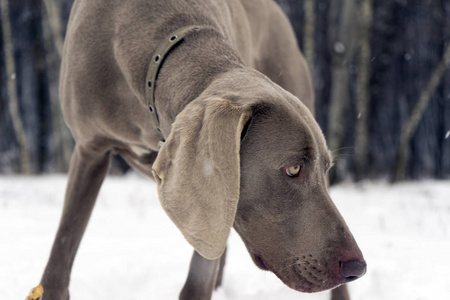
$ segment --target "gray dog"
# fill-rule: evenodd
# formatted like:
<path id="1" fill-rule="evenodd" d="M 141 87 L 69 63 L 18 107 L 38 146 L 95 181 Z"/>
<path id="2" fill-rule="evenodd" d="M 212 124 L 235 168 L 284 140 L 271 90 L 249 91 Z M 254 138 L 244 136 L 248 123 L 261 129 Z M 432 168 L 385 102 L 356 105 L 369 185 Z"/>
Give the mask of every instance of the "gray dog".
<path id="1" fill-rule="evenodd" d="M 180 299 L 210 299 L 218 278 L 222 273 L 227 239 L 232 226 L 239 233 L 256 265 L 275 274 L 289 287 L 302 292 L 316 292 L 333 288 L 362 276 L 366 271 L 366 263 L 346 224 L 335 207 L 327 192 L 327 173 L 333 162 L 323 136 L 314 118 L 314 99 L 308 70 L 288 21 L 278 6 L 272 0 L 157 0 L 109 1 L 75 0 L 68 25 L 61 71 L 60 92 L 63 115 L 77 143 L 71 161 L 64 210 L 48 263 L 42 278 L 46 300 L 67 300 L 71 268 L 101 185 L 108 170 L 112 153 L 118 153 L 134 168 L 156 180 L 161 205 L 195 250 L 187 281 L 180 295 Z M 334 299 L 348 298 L 345 288 L 340 287 L 333 292 Z"/>

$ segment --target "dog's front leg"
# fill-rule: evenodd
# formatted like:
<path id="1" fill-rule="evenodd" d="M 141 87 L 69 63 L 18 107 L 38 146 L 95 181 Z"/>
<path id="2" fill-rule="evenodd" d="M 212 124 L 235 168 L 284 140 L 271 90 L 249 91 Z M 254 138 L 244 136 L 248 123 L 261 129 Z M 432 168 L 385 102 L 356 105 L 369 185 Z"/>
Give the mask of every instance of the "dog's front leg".
<path id="1" fill-rule="evenodd" d="M 224 252 L 220 258 L 220 260 L 218 268 L 217 276 L 215 284 L 215 289 L 218 289 L 222 284 L 223 280 L 223 276 L 226 260 L 227 247 Z"/>
<path id="2" fill-rule="evenodd" d="M 68 289 L 70 278 L 70 274 L 75 256 L 92 211 L 101 185 L 109 168 L 110 158 L 110 151 L 97 154 L 82 149 L 81 147 L 77 146 L 72 156 L 69 171 L 68 181 L 63 211 L 59 226 L 52 249 L 51 254 L 42 278 L 41 282 L 44 288 L 44 299 L 49 300 L 69 300 L 69 295 Z"/>
<path id="3" fill-rule="evenodd" d="M 348 292 L 347 285 L 344 284 L 336 288 L 331 291 L 331 300 L 350 300 L 349 294 Z"/>
<path id="4" fill-rule="evenodd" d="M 213 260 L 209 260 L 204 258 L 195 251 L 194 252 L 191 261 L 188 277 L 179 297 L 180 300 L 187 300 L 191 299 L 202 300 L 207 300 L 211 299 L 212 293 L 215 287 L 218 272 L 221 262 L 221 258 Z M 223 253 L 222 257 L 225 255 Z"/>

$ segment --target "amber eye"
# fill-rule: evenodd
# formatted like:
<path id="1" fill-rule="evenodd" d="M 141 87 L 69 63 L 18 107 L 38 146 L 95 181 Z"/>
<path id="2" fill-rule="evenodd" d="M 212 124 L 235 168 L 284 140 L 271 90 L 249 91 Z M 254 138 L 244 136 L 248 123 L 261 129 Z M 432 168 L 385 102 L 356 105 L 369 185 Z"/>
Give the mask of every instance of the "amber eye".
<path id="1" fill-rule="evenodd" d="M 286 167 L 286 174 L 291 177 L 297 177 L 299 174 L 301 170 L 301 166 L 299 165 L 294 165 L 296 166 Z"/>

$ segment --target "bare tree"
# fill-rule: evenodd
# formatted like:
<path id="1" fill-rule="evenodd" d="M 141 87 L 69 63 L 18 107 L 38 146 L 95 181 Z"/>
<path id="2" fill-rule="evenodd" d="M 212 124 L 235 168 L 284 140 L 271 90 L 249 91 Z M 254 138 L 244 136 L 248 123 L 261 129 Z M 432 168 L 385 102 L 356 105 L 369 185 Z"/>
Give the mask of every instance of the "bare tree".
<path id="1" fill-rule="evenodd" d="M 20 170 L 22 174 L 29 174 L 31 171 L 28 145 L 25 131 L 19 108 L 19 101 L 16 88 L 16 68 L 14 58 L 14 51 L 12 39 L 9 4 L 7 0 L 1 0 L 1 13 L 2 25 L 3 41 L 7 76 L 8 102 L 15 135 L 19 146 L 20 156 Z"/>
<path id="2" fill-rule="evenodd" d="M 408 152 L 408 147 L 412 138 L 414 135 L 425 110 L 433 95 L 436 89 L 439 85 L 445 73 L 447 67 L 450 63 L 450 44 L 448 44 L 445 49 L 444 53 L 441 60 L 437 65 L 432 74 L 425 88 L 422 92 L 418 101 L 412 112 L 410 117 L 402 128 L 402 132 L 397 154 L 397 158 L 394 169 L 393 183 L 404 179 L 404 175 L 405 171 Z"/>
<path id="3" fill-rule="evenodd" d="M 43 0 L 47 12 L 48 20 L 48 24 L 44 24 L 49 26 L 52 32 L 52 36 L 55 48 L 60 59 L 62 55 L 63 43 L 62 26 L 60 16 L 60 12 L 59 1 L 51 0 Z"/>
<path id="4" fill-rule="evenodd" d="M 314 72 L 314 59 L 315 37 L 315 11 L 314 7 L 315 1 L 313 0 L 303 0 L 304 18 L 304 23 L 303 46 L 303 51 L 310 68 L 311 72 Z"/>
<path id="5" fill-rule="evenodd" d="M 59 2 L 54 0 L 44 0 L 45 9 L 42 13 L 42 20 L 44 39 L 44 44 L 46 52 L 45 58 L 47 67 L 47 72 L 49 80 L 48 84 L 53 122 L 52 123 L 52 143 L 51 147 L 52 157 L 55 157 L 56 169 L 59 172 L 66 172 L 68 168 L 69 163 L 73 147 L 73 141 L 70 133 L 63 119 L 60 107 L 58 91 L 59 73 L 63 44 L 62 26 L 61 26 Z M 45 11 L 47 15 L 45 19 Z"/>
<path id="6" fill-rule="evenodd" d="M 356 179 L 361 179 L 367 168 L 368 156 L 368 142 L 369 138 L 368 117 L 368 110 L 371 99 L 369 88 L 371 69 L 370 65 L 371 57 L 371 50 L 370 45 L 373 8 L 373 0 L 362 0 L 359 9 L 360 13 L 359 30 L 360 49 L 358 65 L 357 99 L 357 118 L 355 132 L 355 171 Z"/>
<path id="7" fill-rule="evenodd" d="M 330 2 L 329 42 L 332 52 L 332 79 L 331 96 L 328 114 L 329 119 L 328 122 L 327 139 L 329 147 L 333 152 L 341 148 L 346 134 L 347 124 L 347 117 L 345 113 L 350 103 L 350 81 L 349 64 L 354 55 L 355 45 L 355 31 L 357 27 L 355 23 L 357 18 L 354 0 L 334 0 Z M 340 167 L 338 162 L 330 175 L 332 180 L 336 179 Z"/>

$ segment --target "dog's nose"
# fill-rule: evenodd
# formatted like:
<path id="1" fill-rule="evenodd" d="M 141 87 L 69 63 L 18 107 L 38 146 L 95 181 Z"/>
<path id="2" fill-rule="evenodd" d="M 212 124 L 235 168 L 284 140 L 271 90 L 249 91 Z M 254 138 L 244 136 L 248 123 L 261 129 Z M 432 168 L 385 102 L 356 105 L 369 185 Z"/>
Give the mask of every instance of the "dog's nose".
<path id="1" fill-rule="evenodd" d="M 357 260 L 349 260 L 351 261 L 346 261 L 340 262 L 340 273 L 343 278 L 343 282 L 349 282 L 357 279 L 361 277 L 365 274 L 367 269 L 367 265 L 365 261 Z"/>

